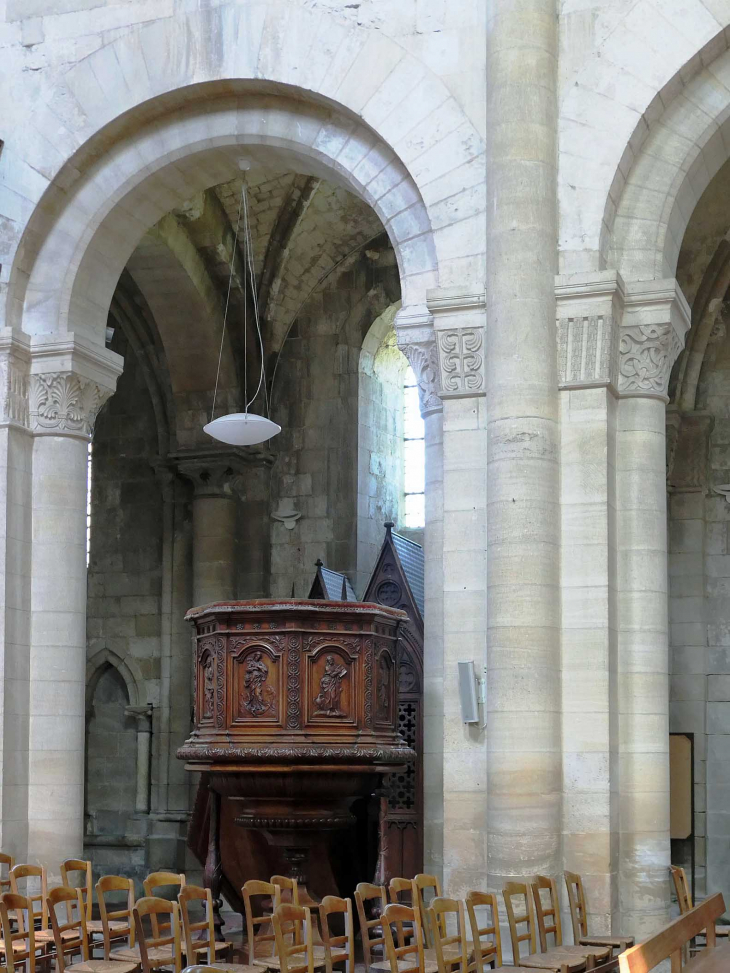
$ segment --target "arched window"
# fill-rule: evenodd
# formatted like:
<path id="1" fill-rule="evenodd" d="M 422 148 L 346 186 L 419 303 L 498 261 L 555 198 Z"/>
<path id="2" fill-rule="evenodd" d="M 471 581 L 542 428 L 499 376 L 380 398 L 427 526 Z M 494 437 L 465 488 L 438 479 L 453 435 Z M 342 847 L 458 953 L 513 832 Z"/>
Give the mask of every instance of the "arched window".
<path id="1" fill-rule="evenodd" d="M 421 416 L 417 380 L 413 370 L 410 366 L 405 372 L 404 395 L 404 528 L 415 529 L 425 527 L 425 433 L 424 422 Z"/>

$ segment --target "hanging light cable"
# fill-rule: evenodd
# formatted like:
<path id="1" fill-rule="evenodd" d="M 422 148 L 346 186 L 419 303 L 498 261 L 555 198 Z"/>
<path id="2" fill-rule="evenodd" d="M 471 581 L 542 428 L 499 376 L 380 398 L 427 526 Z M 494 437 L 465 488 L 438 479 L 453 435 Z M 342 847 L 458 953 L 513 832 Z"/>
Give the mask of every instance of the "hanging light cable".
<path id="1" fill-rule="evenodd" d="M 252 237 L 250 225 L 246 184 L 244 179 L 241 186 L 238 214 L 229 270 L 229 278 L 218 363 L 210 422 L 203 427 L 204 432 L 219 441 L 231 445 L 255 445 L 266 441 L 281 432 L 281 427 L 268 418 L 249 411 L 249 407 L 256 398 L 263 387 L 267 411 L 268 401 L 265 379 L 264 348 L 259 316 L 254 266 L 252 255 Z M 231 292 L 234 265 L 242 213 L 245 256 L 244 279 L 244 412 L 225 415 L 214 418 L 220 372 Z M 247 323 L 247 288 L 250 281 L 254 318 L 261 359 L 261 366 L 258 386 L 252 398 L 248 400 Z"/>

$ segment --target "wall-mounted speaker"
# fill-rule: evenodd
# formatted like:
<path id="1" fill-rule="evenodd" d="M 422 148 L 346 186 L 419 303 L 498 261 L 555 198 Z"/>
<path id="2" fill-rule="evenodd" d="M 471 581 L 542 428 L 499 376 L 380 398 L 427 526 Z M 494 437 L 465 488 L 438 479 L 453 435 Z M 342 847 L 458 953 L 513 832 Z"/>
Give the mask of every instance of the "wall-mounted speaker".
<path id="1" fill-rule="evenodd" d="M 479 723 L 479 709 L 477 691 L 477 680 L 473 661 L 458 663 L 458 679 L 462 721 L 466 723 Z"/>

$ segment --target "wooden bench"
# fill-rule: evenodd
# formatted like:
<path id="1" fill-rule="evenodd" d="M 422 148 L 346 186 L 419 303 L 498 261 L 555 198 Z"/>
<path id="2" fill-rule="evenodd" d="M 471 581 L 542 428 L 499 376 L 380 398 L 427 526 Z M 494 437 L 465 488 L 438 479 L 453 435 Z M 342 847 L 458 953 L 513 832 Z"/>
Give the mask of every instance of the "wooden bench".
<path id="1" fill-rule="evenodd" d="M 631 948 L 618 956 L 620 973 L 646 973 L 670 957 L 672 973 L 678 973 L 682 970 L 693 973 L 725 973 L 730 967 L 730 943 L 716 948 L 715 920 L 725 912 L 725 903 L 721 893 L 715 893 L 700 904 L 670 923 L 648 940 Z M 683 966 L 682 959 L 686 944 L 704 931 L 707 939 L 707 948 Z"/>

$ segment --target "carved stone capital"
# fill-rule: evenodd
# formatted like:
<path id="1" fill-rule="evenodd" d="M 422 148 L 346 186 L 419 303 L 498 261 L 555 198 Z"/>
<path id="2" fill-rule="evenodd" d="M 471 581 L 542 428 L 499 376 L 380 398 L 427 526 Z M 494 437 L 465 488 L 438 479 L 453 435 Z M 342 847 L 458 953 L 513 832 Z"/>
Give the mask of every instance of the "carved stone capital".
<path id="1" fill-rule="evenodd" d="M 62 335 L 45 335 L 32 338 L 29 383 L 29 424 L 34 435 L 55 435 L 76 437 L 88 440 L 92 437 L 96 418 L 105 401 L 112 395 L 123 366 L 123 359 L 114 353 L 71 333 Z"/>
<path id="2" fill-rule="evenodd" d="M 432 315 L 425 306 L 401 308 L 397 313 L 395 321 L 398 345 L 415 373 L 418 385 L 421 416 L 425 418 L 429 415 L 442 411 L 442 403 L 439 395 L 440 389 L 440 380 L 438 359 Z"/>
<path id="3" fill-rule="evenodd" d="M 619 329 L 625 296 L 624 284 L 617 271 L 562 275 L 556 276 L 556 305 L 558 352 L 558 380 L 560 389 L 592 388 L 607 386 L 617 389 Z"/>
<path id="4" fill-rule="evenodd" d="M 29 382 L 30 340 L 25 334 L 5 328 L 0 334 L 0 426 L 12 426 L 25 430 L 29 430 Z"/>
<path id="5" fill-rule="evenodd" d="M 125 707 L 125 714 L 134 717 L 137 725 L 137 733 L 152 733 L 152 727 L 153 708 L 152 704 L 140 705 L 142 706 L 129 705 Z"/>
<path id="6" fill-rule="evenodd" d="M 180 475 L 192 483 L 195 497 L 233 498 L 237 496 L 244 497 L 246 486 L 246 471 L 267 461 L 261 454 L 235 447 L 210 445 L 181 450 L 169 457 Z"/>
<path id="7" fill-rule="evenodd" d="M 433 316 L 440 375 L 440 395 L 442 399 L 482 396 L 486 393 L 484 371 L 484 342 L 486 305 L 484 292 L 465 293 L 460 287 L 428 291 L 428 308 Z"/>
<path id="8" fill-rule="evenodd" d="M 690 325 L 690 309 L 675 279 L 631 282 L 626 288 L 626 300 L 620 336 L 619 355 L 619 393 L 623 396 L 658 397 L 668 402 L 667 390 L 672 367 L 684 346 L 685 338 Z"/>

